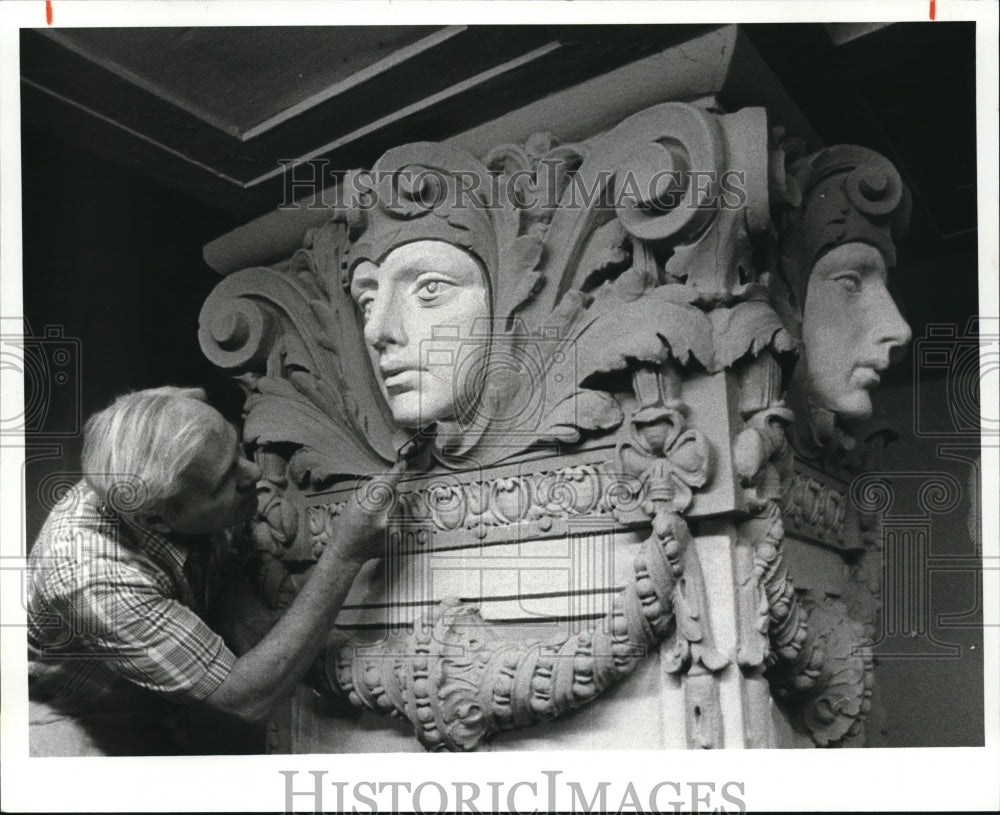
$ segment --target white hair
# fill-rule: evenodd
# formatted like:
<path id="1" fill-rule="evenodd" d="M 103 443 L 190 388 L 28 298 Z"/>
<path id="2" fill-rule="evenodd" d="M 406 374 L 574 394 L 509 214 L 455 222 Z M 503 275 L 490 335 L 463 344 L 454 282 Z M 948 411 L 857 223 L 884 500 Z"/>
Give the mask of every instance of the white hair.
<path id="1" fill-rule="evenodd" d="M 119 397 L 107 408 L 93 415 L 85 424 L 82 457 L 82 466 L 86 479 L 101 499 L 113 509 L 128 516 L 140 512 L 162 514 L 169 513 L 173 500 L 180 491 L 182 474 L 202 448 L 221 432 L 224 420 L 208 403 L 204 389 L 167 386 L 127 393 Z"/>

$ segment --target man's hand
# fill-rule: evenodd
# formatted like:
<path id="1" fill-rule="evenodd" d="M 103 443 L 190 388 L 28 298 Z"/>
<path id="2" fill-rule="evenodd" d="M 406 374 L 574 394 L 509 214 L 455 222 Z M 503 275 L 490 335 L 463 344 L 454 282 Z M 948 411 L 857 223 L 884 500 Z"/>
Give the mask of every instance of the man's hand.
<path id="1" fill-rule="evenodd" d="M 336 538 L 321 555 L 308 579 L 286 612 L 260 642 L 238 659 L 230 674 L 217 689 L 203 701 L 206 707 L 251 723 L 265 722 L 281 699 L 289 695 L 320 652 L 336 616 L 363 564 L 370 559 L 384 555 L 387 516 L 396 502 L 396 486 L 412 462 L 416 446 L 401 452 L 400 461 L 389 472 L 361 483 L 340 517 Z"/>
<path id="2" fill-rule="evenodd" d="M 398 440 L 398 460 L 390 471 L 359 483 L 340 518 L 337 530 L 337 554 L 345 559 L 362 564 L 373 558 L 387 555 L 385 534 L 388 516 L 396 504 L 397 497 L 396 488 L 405 472 L 417 472 L 427 469 L 431 460 L 431 444 L 427 438 L 402 434 Z"/>
<path id="3" fill-rule="evenodd" d="M 406 469 L 406 461 L 400 461 L 387 473 L 361 482 L 353 493 L 340 517 L 336 530 L 336 540 L 337 554 L 344 559 L 363 564 L 368 560 L 385 555 L 385 533 L 389 513 L 396 503 L 396 487 Z"/>

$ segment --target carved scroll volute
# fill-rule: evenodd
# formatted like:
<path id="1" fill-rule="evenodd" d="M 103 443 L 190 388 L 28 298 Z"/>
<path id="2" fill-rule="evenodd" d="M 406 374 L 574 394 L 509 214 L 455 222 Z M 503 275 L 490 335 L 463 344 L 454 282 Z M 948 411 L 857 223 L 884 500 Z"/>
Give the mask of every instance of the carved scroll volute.
<path id="1" fill-rule="evenodd" d="M 714 192 L 711 185 L 703 192 L 690 183 L 688 172 L 693 168 L 722 173 L 725 147 L 717 118 L 690 105 L 667 103 L 632 116 L 593 143 L 587 157 L 576 174 L 577 187 L 596 193 L 595 200 L 606 207 L 563 205 L 554 217 L 550 231 L 551 254 L 542 267 L 545 287 L 524 312 L 549 313 L 568 291 L 580 288 L 578 260 L 592 231 L 608 218 L 607 203 L 615 204 L 614 214 L 629 233 L 640 240 L 652 243 L 674 238 L 677 243 L 696 234 L 713 217 L 712 209 L 698 206 Z M 633 202 L 625 202 L 622 187 L 628 183 Z"/>
<path id="2" fill-rule="evenodd" d="M 764 109 L 750 108 L 736 114 L 718 115 L 685 103 L 666 103 L 638 113 L 587 145 L 586 156 L 564 194 L 547 236 L 548 252 L 540 265 L 539 293 L 518 312 L 533 325 L 541 321 L 569 292 L 587 289 L 586 276 L 591 270 L 580 263 L 591 235 L 613 215 L 636 242 L 672 249 L 697 242 L 699 237 L 714 234 L 710 224 L 721 216 L 739 221 L 741 231 L 766 231 L 769 227 L 767 192 L 767 155 L 757 145 L 766 143 L 767 129 Z M 719 262 L 719 255 L 710 257 L 706 247 L 703 263 L 682 262 L 698 275 L 708 275 L 698 287 L 711 291 L 732 287 L 732 264 Z M 731 243 L 727 235 L 713 250 Z M 581 206 L 581 191 L 588 196 Z"/>
<path id="3" fill-rule="evenodd" d="M 262 497 L 252 534 L 258 552 L 281 559 L 290 555 L 309 560 L 309 528 L 299 496 L 303 489 L 313 488 L 338 475 L 358 475 L 383 470 L 393 457 L 392 427 L 387 420 L 383 402 L 370 367 L 353 361 L 367 357 L 350 301 L 330 281 L 339 279 L 340 257 L 346 237 L 344 226 L 331 223 L 307 236 L 306 247 L 282 267 L 246 269 L 222 279 L 201 308 L 199 339 L 206 357 L 237 380 L 247 392 L 243 437 L 263 470 Z M 287 593 L 285 570 L 277 562 L 266 559 L 261 578 L 270 604 L 279 606 Z"/>
<path id="4" fill-rule="evenodd" d="M 517 339 L 553 327 L 558 340 L 572 347 L 579 365 L 566 397 L 576 413 L 580 396 L 571 389 L 596 375 L 631 371 L 636 404 L 616 452 L 619 471 L 640 487 L 641 497 L 624 523 L 649 522 L 652 531 L 635 563 L 635 578 L 615 601 L 615 609 L 600 629 L 580 634 L 553 648 L 575 658 L 561 661 L 553 651 L 493 640 L 475 625 L 464 636 L 475 637 L 476 657 L 459 659 L 442 646 L 455 634 L 452 622 L 472 615 L 469 607 L 449 606 L 387 647 L 328 655 L 329 682 L 359 706 L 380 712 L 395 711 L 409 717 L 420 740 L 431 749 L 475 749 L 493 732 L 547 720 L 588 701 L 627 673 L 648 647 L 664 642 L 668 669 L 684 677 L 691 747 L 721 746 L 721 719 L 716 676 L 730 661 L 715 648 L 707 618 L 708 600 L 698 555 L 684 519 L 695 491 L 709 484 L 715 455 L 702 432 L 688 426 L 681 381 L 690 370 L 722 371 L 747 355 L 757 357 L 772 347 L 788 345 L 751 264 L 750 232 L 767 230 L 766 153 L 755 148 L 755 138 L 767 144 L 763 110 L 722 117 L 688 105 L 670 104 L 636 115 L 605 136 L 585 145 L 556 149 L 545 138 L 523 148 L 507 146 L 491 153 L 485 164 L 503 171 L 525 169 L 524 184 L 538 184 L 539 157 L 558 158 L 565 173 L 553 183 L 567 186 L 555 212 L 523 209 L 516 220 L 521 258 L 513 299 L 501 301 L 502 328 Z M 607 185 L 629 178 L 638 186 L 638 198 L 611 206 L 582 206 L 571 201 L 574 188 L 599 196 Z M 507 522 L 518 518 L 520 484 L 511 479 L 493 499 Z M 740 195 L 724 203 L 722 177 L 733 161 L 743 164 Z M 589 429 L 612 429 L 622 418 L 611 410 L 605 423 L 588 421 Z M 561 346 L 553 342 L 539 357 L 550 360 Z M 392 659 L 394 653 L 415 653 L 415 662 Z M 652 183 L 659 167 L 667 186 Z M 610 642 L 599 639 L 605 629 L 614 632 Z"/>
<path id="5" fill-rule="evenodd" d="M 722 117 L 690 105 L 670 103 L 636 115 L 593 143 L 559 147 L 543 135 L 525 145 L 500 147 L 481 163 L 451 148 L 422 144 L 390 150 L 376 166 L 383 184 L 399 178 L 400 167 L 506 171 L 529 170 L 522 184 L 539 186 L 545 160 L 557 162 L 554 185 L 563 192 L 560 205 L 547 210 L 500 198 L 503 209 L 455 214 L 459 245 L 476 249 L 494 283 L 496 331 L 490 352 L 537 352 L 547 397 L 542 424 L 520 442 L 479 449 L 473 433 L 446 464 L 455 468 L 494 463 L 495 449 L 514 456 L 541 438 L 572 447 L 584 433 L 618 433 L 617 467 L 641 492 L 626 523 L 648 523 L 651 531 L 607 620 L 555 646 L 524 646 L 489 628 L 469 605 L 446 604 L 432 619 L 375 651 L 349 648 L 326 655 L 329 683 L 360 708 L 405 715 L 428 749 L 475 749 L 493 733 L 548 720 L 586 703 L 626 675 L 650 649 L 663 643 L 668 669 L 684 677 L 690 744 L 701 747 L 722 745 L 716 675 L 729 661 L 713 646 L 702 567 L 684 517 L 696 491 L 710 484 L 716 455 L 700 429 L 688 426 L 682 379 L 694 370 L 717 373 L 752 359 L 751 366 L 790 346 L 752 267 L 749 235 L 767 230 L 765 120 L 760 108 Z M 315 539 L 333 534 L 334 512 L 309 512 L 295 505 L 296 495 L 336 477 L 378 469 L 392 456 L 391 426 L 369 364 L 354 305 L 344 288 L 350 214 L 309 235 L 306 248 L 283 268 L 246 270 L 222 282 L 203 309 L 202 342 L 208 357 L 237 376 L 250 391 L 246 434 L 268 466 L 267 479 L 274 484 L 255 535 L 259 548 L 313 560 Z M 474 520 L 487 506 L 500 525 L 523 522 L 525 481 L 509 477 L 480 500 L 460 486 L 447 485 L 402 499 L 401 504 L 425 502 L 437 529 L 476 533 Z M 455 243 L 454 230 L 439 223 L 452 215 L 433 212 L 424 220 L 387 214 L 391 230 L 365 239 L 391 241 L 400 220 L 412 241 L 430 237 Z M 574 187 L 595 194 L 630 177 L 637 193 L 633 200 L 582 208 L 566 198 Z M 616 396 L 585 385 L 607 373 L 622 383 L 621 373 L 632 373 L 635 409 L 626 417 Z M 552 362 L 569 347 L 575 352 L 571 378 Z M 285 582 L 279 569 L 270 569 L 271 593 L 281 596 Z M 555 327 L 554 342 L 541 342 L 542 330 Z"/>
<path id="6" fill-rule="evenodd" d="M 355 475 L 380 469 L 394 459 L 393 430 L 370 365 L 357 365 L 357 359 L 368 359 L 354 307 L 339 285 L 329 286 L 330 279 L 339 279 L 340 253 L 347 238 L 343 225 L 331 223 L 307 236 L 307 248 L 299 251 L 286 268 L 256 268 L 234 273 L 219 283 L 201 308 L 199 338 L 204 354 L 219 367 L 241 380 L 251 393 L 246 405 L 245 441 L 261 446 L 282 443 L 300 447 L 300 463 L 293 475 L 319 481 L 331 475 Z"/>
<path id="7" fill-rule="evenodd" d="M 252 290 L 254 283 L 266 277 L 270 272 L 267 268 L 243 271 L 243 285 L 230 283 L 221 292 L 219 286 L 203 307 L 199 331 L 199 340 L 206 356 L 219 368 L 235 375 L 246 372 L 263 372 L 276 333 L 278 320 L 272 312 L 254 301 L 240 297 L 237 292 Z"/>

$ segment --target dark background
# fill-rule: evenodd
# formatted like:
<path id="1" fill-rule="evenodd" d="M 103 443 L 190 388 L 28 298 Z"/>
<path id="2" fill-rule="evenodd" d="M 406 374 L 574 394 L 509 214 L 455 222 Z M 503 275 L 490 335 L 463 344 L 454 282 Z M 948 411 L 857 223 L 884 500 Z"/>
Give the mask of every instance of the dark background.
<path id="1" fill-rule="evenodd" d="M 219 278 L 202 260 L 202 245 L 270 208 L 248 212 L 214 206 L 152 178 L 139 163 L 116 160 L 113 151 L 74 130 L 58 127 L 27 104 L 22 121 L 24 314 L 35 337 L 56 326 L 79 361 L 79 377 L 69 384 L 77 396 L 50 401 L 42 433 L 29 435 L 25 481 L 27 542 L 35 538 L 51 502 L 53 479 L 79 470 L 80 439 L 71 430 L 123 390 L 166 384 L 201 385 L 229 418 L 238 419 L 241 394 L 202 357 L 196 335 L 199 308 Z M 977 304 L 975 126 L 975 43 L 972 23 L 900 24 L 836 46 L 822 25 L 747 25 L 751 40 L 826 143 L 859 143 L 884 153 L 895 163 L 914 192 L 915 208 L 909 236 L 900 248 L 901 281 L 896 294 L 918 340 L 931 324 L 952 324 L 959 334 L 978 311 L 997 313 L 997 304 Z M 880 672 L 888 717 L 886 745 L 983 744 L 981 638 L 974 628 L 937 634 L 962 644 L 963 660 L 895 660 Z M 944 416 L 945 403 L 935 397 L 947 383 L 948 367 L 915 371 L 913 354 L 887 378 L 879 401 L 912 428 L 914 400 L 929 399 L 936 414 Z M 976 574 L 942 576 L 933 615 L 975 606 Z M 938 529 L 935 552 L 961 555 L 976 551 L 966 523 L 967 503 Z M 905 433 L 900 467 L 937 466 L 935 441 L 913 439 Z M 437 139 L 471 126 L 469 121 L 437 123 Z M 483 120 L 504 112 L 485 106 Z M 957 467 L 956 477 L 967 478 L 967 465 Z M 507 109 L 523 104 L 512 94 Z"/>

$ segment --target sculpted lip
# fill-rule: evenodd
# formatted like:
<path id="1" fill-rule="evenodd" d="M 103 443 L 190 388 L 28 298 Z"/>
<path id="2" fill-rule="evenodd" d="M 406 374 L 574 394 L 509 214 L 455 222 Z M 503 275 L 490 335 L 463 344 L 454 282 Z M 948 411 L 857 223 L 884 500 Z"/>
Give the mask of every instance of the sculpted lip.
<path id="1" fill-rule="evenodd" d="M 416 385 L 415 381 L 421 370 L 417 367 L 413 367 L 397 365 L 380 365 L 379 369 L 386 389 L 391 392 L 398 392 L 413 389 Z"/>
<path id="2" fill-rule="evenodd" d="M 862 387 L 875 387 L 879 385 L 881 381 L 881 378 L 878 372 L 871 368 L 859 368 L 858 370 L 861 381 Z"/>
<path id="3" fill-rule="evenodd" d="M 859 367 L 869 368 L 880 374 L 889 368 L 889 360 L 881 356 L 863 360 L 859 365 Z"/>
<path id="4" fill-rule="evenodd" d="M 877 387 L 881 381 L 881 373 L 888 369 L 888 362 L 880 360 L 867 360 L 857 366 L 856 372 L 862 387 L 871 388 Z"/>

